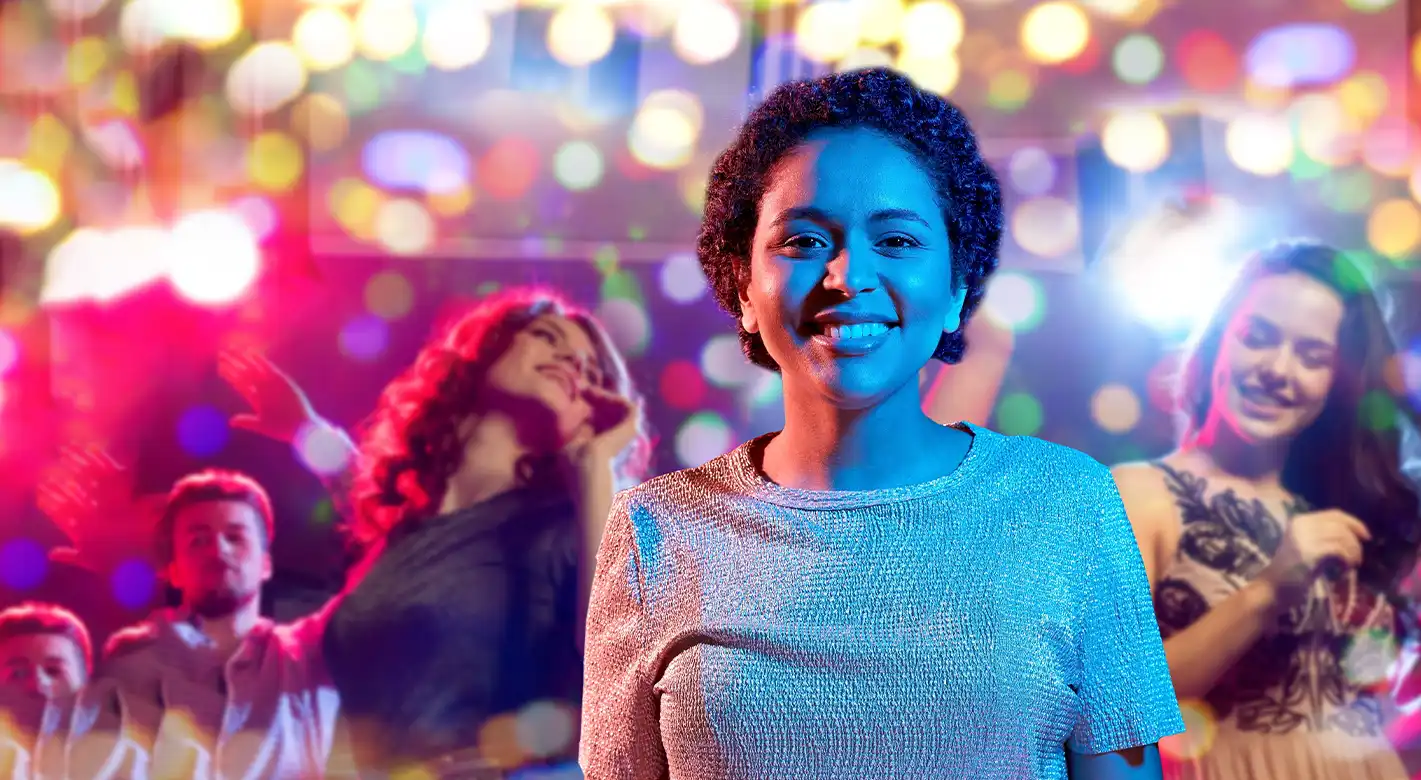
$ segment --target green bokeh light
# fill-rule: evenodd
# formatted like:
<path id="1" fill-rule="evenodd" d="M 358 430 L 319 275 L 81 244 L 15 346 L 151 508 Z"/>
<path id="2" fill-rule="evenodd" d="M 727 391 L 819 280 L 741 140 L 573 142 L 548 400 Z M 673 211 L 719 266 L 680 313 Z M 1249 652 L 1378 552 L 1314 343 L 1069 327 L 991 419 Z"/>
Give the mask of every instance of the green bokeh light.
<path id="1" fill-rule="evenodd" d="M 604 277 L 601 287 L 601 300 L 607 300 L 622 299 L 631 301 L 644 308 L 644 297 L 639 280 L 632 274 L 626 271 L 618 270 L 611 273 Z"/>
<path id="2" fill-rule="evenodd" d="M 1033 395 L 1023 392 L 1006 394 L 998 403 L 995 414 L 997 428 L 1006 435 L 1035 435 L 1040 429 L 1043 422 L 1043 412 L 1042 405 Z"/>
<path id="3" fill-rule="evenodd" d="M 620 262 L 620 256 L 616 246 L 607 244 L 599 247 L 594 254 L 593 263 L 599 273 L 605 276 L 617 272 Z"/>
<path id="4" fill-rule="evenodd" d="M 1398 411 L 1396 403 L 1386 391 L 1374 390 L 1364 395 L 1359 405 L 1360 420 L 1363 426 L 1372 431 L 1385 431 L 1396 427 Z"/>

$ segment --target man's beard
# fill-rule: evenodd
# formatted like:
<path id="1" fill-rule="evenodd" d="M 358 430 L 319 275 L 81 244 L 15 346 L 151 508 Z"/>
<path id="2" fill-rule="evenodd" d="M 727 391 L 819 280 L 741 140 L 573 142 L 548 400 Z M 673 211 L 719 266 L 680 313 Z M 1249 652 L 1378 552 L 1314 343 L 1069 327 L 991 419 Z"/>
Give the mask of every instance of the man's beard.
<path id="1" fill-rule="evenodd" d="M 190 608 L 195 615 L 209 620 L 224 618 L 229 616 L 259 597 L 259 590 L 255 589 L 249 592 L 240 592 L 234 589 L 220 588 L 206 593 L 199 597 L 190 604 Z"/>

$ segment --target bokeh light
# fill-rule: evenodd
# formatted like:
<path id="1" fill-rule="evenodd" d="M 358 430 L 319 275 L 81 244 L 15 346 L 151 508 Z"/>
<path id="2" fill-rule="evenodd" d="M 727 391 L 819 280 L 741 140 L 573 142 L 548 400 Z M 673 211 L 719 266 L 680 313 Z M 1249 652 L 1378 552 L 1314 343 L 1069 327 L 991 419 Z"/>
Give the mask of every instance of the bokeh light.
<path id="1" fill-rule="evenodd" d="M 349 119 L 342 104 L 330 95 L 322 93 L 312 93 L 303 97 L 292 108 L 292 129 L 306 140 L 314 151 L 322 152 L 338 149 L 345 142 L 349 128 Z"/>
<path id="2" fill-rule="evenodd" d="M 660 286 L 663 294 L 668 298 L 678 303 L 685 304 L 693 303 L 703 297 L 710 287 L 697 257 L 692 252 L 674 254 L 666 259 L 660 270 Z"/>
<path id="3" fill-rule="evenodd" d="M 423 55 L 430 65 L 443 70 L 454 71 L 474 65 L 485 56 L 493 41 L 493 31 L 488 16 L 477 4 L 458 0 L 444 0 L 431 7 L 426 18 L 422 44 Z"/>
<path id="4" fill-rule="evenodd" d="M 1176 47 L 1176 56 L 1185 82 L 1194 90 L 1202 92 L 1218 92 L 1226 90 L 1237 81 L 1239 73 L 1239 58 L 1228 41 L 1212 30 L 1196 30 L 1182 37 Z"/>
<path id="5" fill-rule="evenodd" d="M 1332 83 L 1350 71 L 1356 60 L 1355 45 L 1346 31 L 1334 25 L 1320 24 L 1290 24 L 1267 30 L 1254 39 L 1245 56 L 1245 67 L 1251 80 L 1259 84 L 1277 88 L 1288 88 Z"/>
<path id="6" fill-rule="evenodd" d="M 682 360 L 676 360 L 667 364 L 662 373 L 659 383 L 660 397 L 663 402 L 675 409 L 690 411 L 700 408 L 704 401 L 708 387 L 697 364 Z"/>
<path id="7" fill-rule="evenodd" d="M 230 437 L 228 415 L 213 407 L 203 405 L 191 408 L 184 412 L 178 421 L 176 430 L 178 442 L 183 451 L 194 457 L 203 458 L 214 456 L 224 449 Z"/>
<path id="8" fill-rule="evenodd" d="M 1228 123 L 1225 139 L 1226 150 L 1232 162 L 1241 170 L 1260 176 L 1273 176 L 1286 171 L 1293 161 L 1294 153 L 1293 135 L 1287 121 L 1280 117 L 1257 114 L 1250 114 L 1235 118 Z"/>
<path id="9" fill-rule="evenodd" d="M 1165 59 L 1163 49 L 1153 37 L 1144 33 L 1136 33 L 1125 36 L 1115 47 L 1112 58 L 1112 66 L 1118 78 L 1125 83 L 1139 85 L 1148 84 L 1158 77 L 1163 70 Z"/>
<path id="10" fill-rule="evenodd" d="M 229 102 L 239 113 L 256 116 L 272 112 L 298 97 L 307 85 L 307 72 L 301 57 L 292 46 L 283 42 L 265 42 L 254 46 L 231 66 L 227 76 L 226 91 Z"/>
<path id="11" fill-rule="evenodd" d="M 1146 173 L 1159 167 L 1170 155 L 1170 135 L 1167 126 L 1157 114 L 1146 112 L 1125 112 L 1110 116 L 1100 134 L 1103 150 L 1110 161 L 1129 172 Z"/>
<path id="12" fill-rule="evenodd" d="M 352 359 L 363 362 L 369 362 L 378 359 L 384 352 L 389 342 L 389 326 L 383 318 L 372 315 L 361 315 L 352 319 L 340 330 L 338 341 L 340 353 Z"/>
<path id="13" fill-rule="evenodd" d="M 207 211 L 185 216 L 173 228 L 171 236 L 171 263 L 169 278 L 178 292 L 192 302 L 211 305 L 231 303 L 245 295 L 260 272 L 260 254 L 252 232 L 240 216 L 228 211 Z"/>
<path id="14" fill-rule="evenodd" d="M 313 71 L 326 71 L 336 69 L 350 62 L 355 52 L 355 27 L 350 17 L 338 9 L 324 6 L 315 6 L 304 11 L 293 27 L 292 41 L 307 68 Z"/>
<path id="15" fill-rule="evenodd" d="M 13 590 L 26 591 L 36 588 L 44 581 L 49 566 L 45 549 L 31 539 L 21 537 L 12 539 L 0 545 L 0 581 Z"/>
<path id="16" fill-rule="evenodd" d="M 1006 326 L 1018 333 L 1033 330 L 1044 318 L 1044 294 L 1038 281 L 1025 273 L 1007 270 L 999 272 L 992 277 L 982 303 L 982 312 L 996 322 Z"/>
<path id="17" fill-rule="evenodd" d="M 1043 257 L 1054 258 L 1067 254 L 1078 247 L 1080 226 L 1079 215 L 1073 203 L 1063 199 L 1051 197 L 1040 197 L 1023 202 L 1012 212 L 1011 221 L 1012 236 L 1023 249 Z"/>
<path id="18" fill-rule="evenodd" d="M 860 15 L 854 5 L 846 0 L 823 0 L 806 7 L 797 14 L 795 44 L 800 53 L 809 60 L 824 63 L 842 59 L 855 49 L 859 40 L 858 26 Z"/>
<path id="19" fill-rule="evenodd" d="M 1040 401 L 1030 393 L 1020 392 L 1007 393 L 999 400 L 995 412 L 996 428 L 1002 433 L 1012 436 L 1019 435 L 1028 436 L 1038 434 L 1043 422 L 1044 412 Z"/>
<path id="20" fill-rule="evenodd" d="M 267 191 L 278 192 L 288 191 L 300 181 L 305 167 L 301 146 L 290 136 L 280 132 L 269 131 L 257 135 L 252 141 L 248 150 L 248 177 L 253 184 Z"/>
<path id="21" fill-rule="evenodd" d="M 713 337 L 707 341 L 701 352 L 700 365 L 702 373 L 711 384 L 723 388 L 729 388 L 741 386 L 753 380 L 757 373 L 763 370 L 750 363 L 743 353 L 737 336 L 732 334 L 722 334 Z"/>
<path id="22" fill-rule="evenodd" d="M 1106 384 L 1098 389 L 1091 398 L 1091 415 L 1098 426 L 1108 432 L 1115 434 L 1126 434 L 1135 428 L 1141 419 L 1142 407 L 1139 397 L 1127 386 L 1119 384 Z"/>
<path id="23" fill-rule="evenodd" d="M 353 453 L 347 440 L 337 431 L 329 426 L 305 424 L 297 432 L 291 444 L 299 461 L 314 474 L 327 477 L 338 475 L 344 472 L 350 464 Z"/>
<path id="24" fill-rule="evenodd" d="M 411 48 L 417 39 L 419 30 L 419 23 L 412 3 L 407 0 L 363 0 L 355 19 L 356 48 L 367 58 L 377 61 L 386 61 L 395 59 Z"/>
<path id="25" fill-rule="evenodd" d="M 871 47 L 880 47 L 901 39 L 904 30 L 902 21 L 906 11 L 904 0 L 857 0 L 856 4 L 861 14 L 858 30 L 861 41 Z"/>
<path id="26" fill-rule="evenodd" d="M 641 355 L 647 345 L 651 332 L 651 324 L 644 308 L 634 300 L 624 299 L 614 299 L 605 301 L 597 307 L 595 315 L 607 331 L 615 346 L 628 357 L 635 357 Z"/>
<path id="27" fill-rule="evenodd" d="M 1212 747 L 1217 736 L 1218 728 L 1218 720 L 1211 707 L 1203 701 L 1190 699 L 1180 701 L 1180 709 L 1186 728 L 1185 732 L 1161 739 L 1159 744 L 1160 752 L 1169 760 L 1186 762 L 1206 755 Z"/>
<path id="28" fill-rule="evenodd" d="M 539 150 L 529 140 L 516 136 L 507 136 L 493 144 L 476 166 L 482 191 L 499 200 L 512 201 L 523 197 L 532 186 L 538 175 Z"/>
<path id="29" fill-rule="evenodd" d="M 524 706 L 517 714 L 515 731 L 523 754 L 537 758 L 545 758 L 566 752 L 570 747 L 575 748 L 575 741 L 578 731 L 579 712 L 566 704 L 552 701 L 536 701 Z"/>
<path id="30" fill-rule="evenodd" d="M 725 59 L 738 47 L 741 36 L 741 19 L 731 7 L 721 0 L 691 0 L 684 4 L 677 16 L 672 35 L 672 45 L 679 56 L 689 64 L 704 65 Z"/>
<path id="31" fill-rule="evenodd" d="M 732 430 L 722 417 L 713 412 L 698 412 L 687 418 L 676 432 L 674 449 L 678 460 L 685 467 L 697 467 L 729 451 L 735 443 Z"/>
<path id="32" fill-rule="evenodd" d="M 413 288 L 404 275 L 394 271 L 386 271 L 373 275 L 365 285 L 364 296 L 366 307 L 371 313 L 388 321 L 398 320 L 409 314 L 413 306 L 414 298 Z"/>
<path id="33" fill-rule="evenodd" d="M 1391 199 L 1378 204 L 1372 211 L 1367 222 L 1367 234 L 1369 243 L 1379 254 L 1394 259 L 1401 259 L 1412 253 L 1421 241 L 1421 212 L 1414 201 L 1403 199 Z"/>
<path id="34" fill-rule="evenodd" d="M 53 225 L 60 215 L 62 202 L 60 193 L 54 181 L 43 172 L 26 167 L 17 161 L 0 159 L 0 228 L 10 228 L 23 235 L 40 231 Z"/>
<path id="35" fill-rule="evenodd" d="M 1081 9 L 1072 3 L 1061 0 L 1038 4 L 1026 13 L 1021 24 L 1021 44 L 1025 52 L 1035 61 L 1046 64 L 1055 64 L 1065 62 L 1078 56 L 1085 50 L 1090 37 L 1089 20 Z"/>
<path id="36" fill-rule="evenodd" d="M 571 67 L 580 67 L 596 62 L 608 54 L 615 41 L 616 30 L 614 22 L 605 9 L 590 0 L 575 0 L 558 6 L 549 22 L 547 34 L 548 50 L 558 62 Z"/>
<path id="37" fill-rule="evenodd" d="M 554 175 L 563 186 L 572 191 L 583 191 L 593 188 L 602 180 L 605 166 L 601 153 L 596 145 L 586 141 L 569 141 L 561 146 L 554 155 L 553 162 Z"/>
<path id="38" fill-rule="evenodd" d="M 379 205 L 375 218 L 375 233 L 382 246 L 397 255 L 414 255 L 427 251 L 433 246 L 437 233 L 437 225 L 426 207 L 418 201 L 406 198 L 388 200 Z"/>
<path id="39" fill-rule="evenodd" d="M 119 563 L 110 576 L 110 586 L 115 600 L 127 610 L 140 610 L 146 607 L 153 601 L 157 588 L 157 577 L 152 565 L 144 559 L 132 559 Z"/>
<path id="40" fill-rule="evenodd" d="M 935 56 L 916 56 L 901 51 L 894 64 L 895 68 L 907 76 L 919 87 L 929 92 L 946 96 L 955 89 L 961 77 L 961 66 L 956 53 L 948 52 Z"/>
<path id="41" fill-rule="evenodd" d="M 456 190 L 470 180 L 471 162 L 463 146 L 447 136 L 432 132 L 404 130 L 382 132 L 367 142 L 362 153 L 362 167 L 373 184 L 390 190 L 411 189 L 420 191 L 441 193 Z"/>
<path id="42" fill-rule="evenodd" d="M 1009 180 L 1014 188 L 1023 195 L 1034 197 L 1044 195 L 1056 185 L 1057 167 L 1055 160 L 1044 150 L 1038 147 L 1028 146 L 1015 151 L 1009 160 L 1007 172 Z"/>
<path id="43" fill-rule="evenodd" d="M 628 137 L 629 148 L 636 160 L 652 168 L 667 170 L 678 168 L 689 162 L 694 152 L 703 119 L 703 111 L 697 98 L 690 93 L 678 90 L 660 90 L 647 96 L 633 120 Z"/>
<path id="44" fill-rule="evenodd" d="M 966 26 L 961 11 L 953 4 L 936 0 L 920 0 L 907 8 L 900 18 L 899 46 L 907 59 L 919 61 L 932 61 L 954 51 L 962 42 Z M 866 14 L 874 9 L 868 8 Z"/>

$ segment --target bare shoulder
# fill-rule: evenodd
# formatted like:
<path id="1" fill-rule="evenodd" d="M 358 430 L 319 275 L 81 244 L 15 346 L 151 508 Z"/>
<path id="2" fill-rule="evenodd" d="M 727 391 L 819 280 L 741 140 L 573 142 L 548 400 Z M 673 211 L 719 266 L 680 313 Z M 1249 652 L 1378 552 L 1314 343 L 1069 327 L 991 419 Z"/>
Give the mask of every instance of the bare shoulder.
<path id="1" fill-rule="evenodd" d="M 1164 473 L 1156 466 L 1147 462 L 1128 462 L 1111 467 L 1111 472 L 1131 523 L 1138 537 L 1148 537 L 1167 542 L 1173 528 L 1177 525 L 1174 499 L 1167 486 Z"/>

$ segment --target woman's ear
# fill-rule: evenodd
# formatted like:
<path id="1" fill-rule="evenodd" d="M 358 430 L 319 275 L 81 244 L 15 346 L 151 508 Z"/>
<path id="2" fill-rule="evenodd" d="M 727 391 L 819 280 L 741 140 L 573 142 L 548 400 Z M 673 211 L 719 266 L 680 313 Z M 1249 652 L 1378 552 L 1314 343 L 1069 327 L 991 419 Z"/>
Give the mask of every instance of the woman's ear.
<path id="1" fill-rule="evenodd" d="M 748 296 L 748 290 L 750 279 L 748 263 L 736 260 L 734 268 L 740 312 L 740 324 L 747 333 L 758 333 L 759 327 L 758 318 L 753 305 Z"/>

